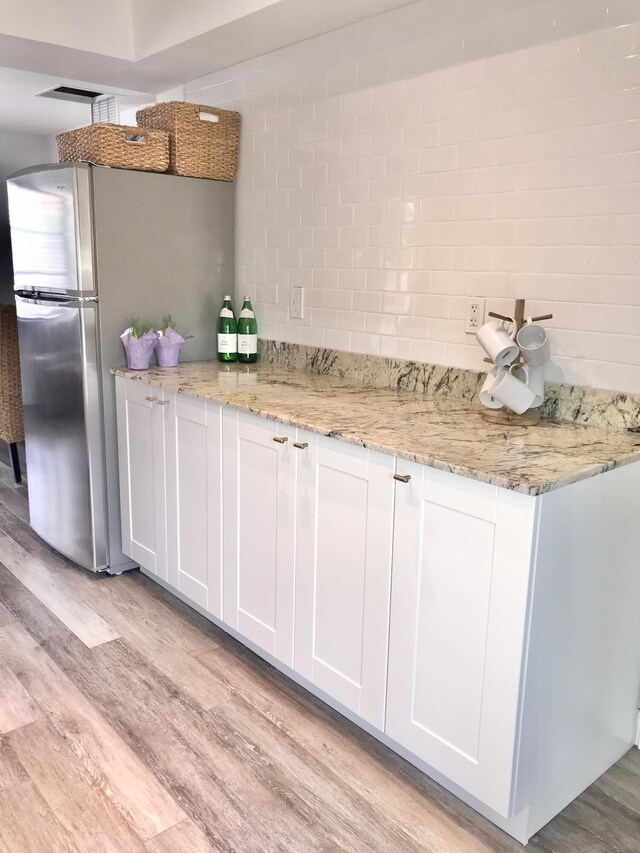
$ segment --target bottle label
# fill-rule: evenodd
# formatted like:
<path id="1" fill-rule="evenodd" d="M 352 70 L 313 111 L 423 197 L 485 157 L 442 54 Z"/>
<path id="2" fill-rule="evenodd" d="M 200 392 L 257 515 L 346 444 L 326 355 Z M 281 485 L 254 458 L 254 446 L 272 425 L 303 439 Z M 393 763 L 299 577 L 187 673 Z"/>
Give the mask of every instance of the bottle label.
<path id="1" fill-rule="evenodd" d="M 257 334 L 251 334 L 243 335 L 239 334 L 237 337 L 238 343 L 238 353 L 247 354 L 253 354 L 257 353 Z"/>
<path id="2" fill-rule="evenodd" d="M 237 353 L 237 334 L 228 334 L 218 333 L 218 353 Z"/>
<path id="3" fill-rule="evenodd" d="M 253 311 L 249 309 L 243 308 L 240 313 L 239 316 L 241 318 L 247 318 L 254 319 L 255 315 Z"/>
<path id="4" fill-rule="evenodd" d="M 219 316 L 221 317 L 228 318 L 232 318 L 233 316 L 233 311 L 225 307 L 223 307 L 220 312 Z"/>

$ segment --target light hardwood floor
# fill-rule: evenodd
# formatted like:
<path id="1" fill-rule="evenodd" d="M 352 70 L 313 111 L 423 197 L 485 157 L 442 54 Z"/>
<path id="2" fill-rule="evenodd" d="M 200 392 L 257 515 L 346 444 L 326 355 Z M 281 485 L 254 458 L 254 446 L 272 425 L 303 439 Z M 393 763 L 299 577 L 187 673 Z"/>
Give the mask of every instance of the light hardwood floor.
<path id="1" fill-rule="evenodd" d="M 517 851 L 522 847 L 392 753 L 135 571 L 118 578 L 94 578 L 55 554 L 32 533 L 27 523 L 27 486 L 15 487 L 8 467 L 0 464 L 0 853 L 145 851 L 149 853 L 359 851 L 367 853 Z M 528 849 L 548 853 L 638 853 L 640 849 L 640 752 L 633 750 L 531 841 Z"/>

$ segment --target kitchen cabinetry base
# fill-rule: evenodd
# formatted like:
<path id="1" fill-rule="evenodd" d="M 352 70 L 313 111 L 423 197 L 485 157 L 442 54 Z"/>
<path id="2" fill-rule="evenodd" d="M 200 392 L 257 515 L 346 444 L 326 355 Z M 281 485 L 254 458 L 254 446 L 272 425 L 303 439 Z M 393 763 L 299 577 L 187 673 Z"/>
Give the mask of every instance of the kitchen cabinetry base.
<path id="1" fill-rule="evenodd" d="M 194 601 L 157 576 L 141 567 L 141 572 L 268 663 L 280 672 L 411 764 L 427 776 L 523 845 L 540 829 L 571 802 L 576 796 L 576 790 L 583 790 L 596 778 L 607 770 L 629 750 L 629 744 L 618 739 L 613 739 L 606 746 L 591 755 L 574 770 L 562 783 L 512 817 L 506 818 L 492 810 L 399 744 L 306 679 L 212 615 Z"/>

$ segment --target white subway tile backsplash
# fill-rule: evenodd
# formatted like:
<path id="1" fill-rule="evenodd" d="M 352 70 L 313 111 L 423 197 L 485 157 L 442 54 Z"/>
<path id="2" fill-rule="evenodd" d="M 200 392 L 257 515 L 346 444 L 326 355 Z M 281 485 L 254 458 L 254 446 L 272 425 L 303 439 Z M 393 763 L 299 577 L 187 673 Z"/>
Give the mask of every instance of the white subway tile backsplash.
<path id="1" fill-rule="evenodd" d="M 390 358 L 395 358 L 408 360 L 411 359 L 411 347 L 412 341 L 406 338 L 402 338 L 398 336 L 391 337 L 387 336 L 382 336 L 380 343 L 380 355 Z"/>
<path id="2" fill-rule="evenodd" d="M 482 354 L 473 337 L 463 333 L 467 296 L 486 296 L 488 310 L 510 311 L 515 296 L 526 296 L 530 313 L 551 311 L 552 355 L 549 378 L 640 393 L 640 130 L 638 87 L 640 76 L 640 8 L 635 0 L 549 0 L 434 3 L 420 0 L 404 7 L 202 78 L 187 86 L 189 100 L 226 106 L 242 111 L 241 157 L 237 185 L 237 281 L 254 299 L 263 336 L 287 341 L 483 369 Z M 302 322 L 288 318 L 289 286 L 305 286 L 306 316 Z"/>
<path id="3" fill-rule="evenodd" d="M 351 311 L 353 307 L 353 292 L 346 290 L 326 290 L 326 307 L 329 308 L 335 309 L 339 312 Z"/>
<path id="4" fill-rule="evenodd" d="M 418 218 L 419 204 L 417 200 L 409 201 L 389 201 L 383 206 L 384 214 L 384 221 L 389 224 L 394 223 L 408 224 L 416 222 Z"/>
<path id="5" fill-rule="evenodd" d="M 382 268 L 384 257 L 384 253 L 382 249 L 378 247 L 371 247 L 367 248 L 356 248 L 354 252 L 354 267 L 358 269 L 362 269 L 366 270 Z"/>
<path id="6" fill-rule="evenodd" d="M 314 289 L 324 292 L 330 292 L 338 287 L 339 277 L 339 273 L 338 269 L 329 268 L 327 269 L 313 269 L 313 285 Z"/>
<path id="7" fill-rule="evenodd" d="M 338 287 L 347 290 L 361 290 L 366 288 L 366 284 L 368 271 L 365 269 L 348 269 L 342 268 L 338 270 Z"/>
<path id="8" fill-rule="evenodd" d="M 354 249 L 346 247 L 337 248 L 335 247 L 331 247 L 326 250 L 326 257 L 327 267 L 331 268 L 342 269 L 352 269 L 354 265 Z"/>
<path id="9" fill-rule="evenodd" d="M 435 241 L 435 232 L 436 226 L 432 223 L 419 223 L 417 224 L 407 224 L 402 226 L 401 233 L 401 242 L 403 246 L 410 247 L 420 247 L 433 245 Z"/>
<path id="10" fill-rule="evenodd" d="M 357 180 L 359 181 L 350 182 L 339 185 L 337 195 L 341 204 L 352 204 L 367 202 L 369 199 L 370 186 L 366 180 Z"/>
<path id="11" fill-rule="evenodd" d="M 431 341 L 424 341 L 417 339 L 413 339 L 411 343 L 411 359 L 421 362 L 427 362 L 439 364 L 447 364 L 447 348 L 445 344 Z"/>
<path id="12" fill-rule="evenodd" d="M 384 202 L 396 199 L 400 199 L 402 196 L 403 178 L 398 177 L 371 181 L 369 184 L 368 200 L 372 202 Z M 638 165 L 638 171 L 640 171 L 640 162 Z"/>

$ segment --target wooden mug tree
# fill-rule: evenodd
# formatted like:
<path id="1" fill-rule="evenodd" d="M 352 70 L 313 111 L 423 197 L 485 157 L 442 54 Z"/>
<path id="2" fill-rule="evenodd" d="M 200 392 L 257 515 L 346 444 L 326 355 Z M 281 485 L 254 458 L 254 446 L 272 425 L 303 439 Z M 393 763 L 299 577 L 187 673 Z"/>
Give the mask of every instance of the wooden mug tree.
<path id="1" fill-rule="evenodd" d="M 531 409 L 519 415 L 504 407 L 500 409 L 491 409 L 483 408 L 482 418 L 492 423 L 529 426 L 539 423 L 540 419 L 538 412 Z M 515 337 L 521 328 L 526 324 L 525 315 L 525 299 L 516 299 L 513 317 L 508 317 L 495 312 L 488 312 L 488 317 L 515 324 Z M 539 316 L 531 317 L 531 322 L 539 322 L 543 320 L 553 319 L 553 314 L 545 314 Z M 519 365 L 524 363 L 521 353 L 512 364 Z M 485 357 L 483 362 L 494 364 L 489 358 Z"/>

